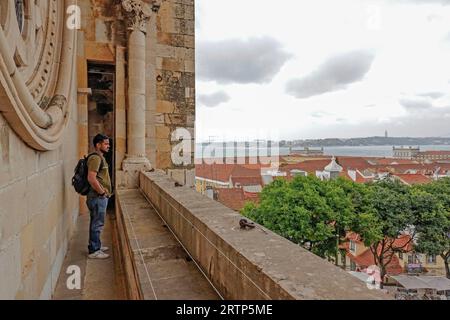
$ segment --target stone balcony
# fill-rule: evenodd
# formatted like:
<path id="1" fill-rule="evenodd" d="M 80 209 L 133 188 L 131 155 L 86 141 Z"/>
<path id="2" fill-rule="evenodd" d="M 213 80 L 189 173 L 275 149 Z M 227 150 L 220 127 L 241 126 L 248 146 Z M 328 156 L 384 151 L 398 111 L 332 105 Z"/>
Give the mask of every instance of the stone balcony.
<path id="1" fill-rule="evenodd" d="M 295 244 L 262 227 L 246 230 L 240 229 L 239 222 L 242 216 L 235 212 L 187 187 L 179 187 L 163 173 L 141 173 L 139 179 L 139 190 L 122 190 L 117 193 L 117 218 L 116 229 L 119 260 L 122 267 L 128 299 L 252 299 L 256 300 L 273 299 L 388 299 L 386 295 L 377 291 L 368 289 L 366 285 L 346 272 Z"/>

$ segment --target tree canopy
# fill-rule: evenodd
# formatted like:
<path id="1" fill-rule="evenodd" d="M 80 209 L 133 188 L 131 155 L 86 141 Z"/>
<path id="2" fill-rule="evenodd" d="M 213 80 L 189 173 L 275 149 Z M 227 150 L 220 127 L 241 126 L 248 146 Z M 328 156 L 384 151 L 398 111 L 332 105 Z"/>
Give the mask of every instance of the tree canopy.
<path id="1" fill-rule="evenodd" d="M 242 211 L 244 215 L 322 257 L 336 260 L 339 246 L 349 231 L 356 232 L 374 255 L 374 259 L 384 275 L 387 267 L 396 252 L 405 251 L 413 245 L 423 253 L 441 255 L 448 263 L 450 243 L 450 179 L 443 179 L 424 185 L 410 187 L 398 181 L 389 179 L 367 184 L 359 184 L 343 178 L 323 181 L 313 176 L 298 176 L 291 180 L 277 179 L 262 190 L 259 204 L 248 203 Z M 395 240 L 407 233 L 411 238 L 400 246 Z"/>

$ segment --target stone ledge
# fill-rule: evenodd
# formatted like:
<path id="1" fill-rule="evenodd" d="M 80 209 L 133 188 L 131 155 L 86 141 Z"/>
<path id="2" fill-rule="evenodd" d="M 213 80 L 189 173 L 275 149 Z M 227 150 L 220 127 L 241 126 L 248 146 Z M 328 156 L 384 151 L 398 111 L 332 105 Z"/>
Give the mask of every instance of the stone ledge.
<path id="1" fill-rule="evenodd" d="M 153 204 L 163 218 L 223 297 L 227 299 L 297 299 L 301 300 L 308 299 L 388 299 L 388 296 L 377 291 L 369 290 L 364 283 L 337 267 L 291 242 L 262 227 L 248 231 L 240 230 L 239 221 L 242 216 L 220 204 L 202 195 L 187 187 L 176 187 L 174 182 L 161 172 L 149 173 L 140 173 L 140 189 Z"/>
<path id="2" fill-rule="evenodd" d="M 113 233 L 114 241 L 114 251 L 117 257 L 117 261 L 119 262 L 121 273 L 121 279 L 125 288 L 127 298 L 130 300 L 143 300 L 144 297 L 142 291 L 134 256 L 126 226 L 126 221 L 123 214 L 121 205 L 118 194 L 115 198 L 116 216 Z"/>

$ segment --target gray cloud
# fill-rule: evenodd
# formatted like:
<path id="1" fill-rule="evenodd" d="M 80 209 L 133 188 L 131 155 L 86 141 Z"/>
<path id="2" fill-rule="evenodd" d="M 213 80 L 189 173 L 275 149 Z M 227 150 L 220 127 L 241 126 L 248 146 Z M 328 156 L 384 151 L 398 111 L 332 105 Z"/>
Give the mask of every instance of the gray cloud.
<path id="1" fill-rule="evenodd" d="M 212 94 L 200 94 L 198 97 L 198 102 L 202 105 L 206 106 L 207 107 L 216 107 L 221 104 L 230 101 L 230 97 L 226 92 L 222 91 L 219 91 Z"/>
<path id="2" fill-rule="evenodd" d="M 443 19 L 443 16 L 436 14 L 431 14 L 427 16 L 428 23 L 429 22 L 438 21 Z"/>
<path id="3" fill-rule="evenodd" d="M 406 110 L 414 112 L 432 108 L 433 106 L 430 98 L 420 97 L 415 97 L 411 98 L 403 98 L 399 100 L 399 102 Z"/>
<path id="4" fill-rule="evenodd" d="M 320 112 L 315 112 L 310 115 L 310 116 L 314 118 L 322 118 L 326 115 L 324 113 Z"/>
<path id="5" fill-rule="evenodd" d="M 238 83 L 242 84 L 255 83 L 269 83 L 281 69 L 281 68 L 292 56 L 284 51 L 281 44 L 275 39 L 268 37 L 259 37 L 257 38 L 251 38 L 247 40 L 235 39 L 216 42 L 202 42 L 197 46 L 198 76 L 200 80 L 213 81 L 223 84 Z"/>
<path id="6" fill-rule="evenodd" d="M 450 106 L 443 108 L 434 108 L 428 109 L 428 112 L 420 113 L 412 113 L 408 116 L 396 117 L 382 121 L 369 121 L 356 124 L 342 123 L 337 123 L 326 127 L 318 125 L 317 128 L 308 132 L 308 136 L 317 137 L 334 137 L 343 138 L 365 136 L 382 135 L 387 128 L 390 136 L 430 137 L 445 136 L 449 136 L 448 124 L 450 121 Z"/>
<path id="7" fill-rule="evenodd" d="M 375 57 L 373 52 L 366 50 L 357 50 L 336 55 L 330 58 L 321 65 L 314 71 L 308 75 L 302 78 L 293 79 L 288 82 L 286 86 L 286 92 L 291 95 L 297 98 L 307 98 L 313 96 L 344 89 L 352 83 L 360 81 L 369 71 Z"/>
<path id="8" fill-rule="evenodd" d="M 444 96 L 445 94 L 446 93 L 439 92 L 435 91 L 437 92 L 427 92 L 419 94 L 419 96 L 424 97 L 428 97 L 434 99 L 438 99 Z"/>

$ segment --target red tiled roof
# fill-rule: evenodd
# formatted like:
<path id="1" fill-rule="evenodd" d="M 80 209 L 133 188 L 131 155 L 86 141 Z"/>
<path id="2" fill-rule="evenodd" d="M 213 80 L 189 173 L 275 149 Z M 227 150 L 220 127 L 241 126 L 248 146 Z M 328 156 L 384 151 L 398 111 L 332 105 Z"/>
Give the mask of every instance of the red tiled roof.
<path id="1" fill-rule="evenodd" d="M 386 158 L 379 158 L 381 159 L 376 159 L 375 162 L 379 165 L 383 165 L 400 164 L 417 164 L 417 162 L 413 160 L 404 159 Z"/>
<path id="2" fill-rule="evenodd" d="M 196 158 L 194 162 L 198 165 L 205 164 L 213 164 L 213 163 L 217 164 L 240 165 L 252 165 L 260 167 L 270 167 L 270 162 L 278 162 L 282 160 L 282 158 L 278 156 L 266 157 L 268 156 L 261 156 L 257 157 L 234 157 L 236 158 L 231 157 L 223 159 L 224 158 Z"/>
<path id="3" fill-rule="evenodd" d="M 440 166 L 440 164 L 432 163 L 428 164 L 406 164 L 384 165 L 379 166 L 381 165 L 373 166 L 379 169 L 387 169 L 391 172 L 397 174 L 398 173 L 402 174 L 407 172 L 409 170 L 415 170 L 423 174 L 429 172 L 433 172 L 437 169 L 436 168 Z"/>
<path id="4" fill-rule="evenodd" d="M 361 157 L 350 157 L 340 156 L 336 159 L 338 164 L 344 168 L 344 170 L 353 169 L 364 169 L 368 168 L 372 166 L 365 158 Z"/>
<path id="5" fill-rule="evenodd" d="M 196 176 L 199 177 L 216 181 L 229 182 L 230 176 L 241 177 L 252 177 L 261 176 L 261 164 L 246 164 L 242 165 L 236 164 L 207 164 L 197 164 L 195 168 L 196 168 Z"/>
<path id="6" fill-rule="evenodd" d="M 354 182 L 361 183 L 365 183 L 370 181 L 374 179 L 370 178 L 365 178 L 357 169 L 356 174 L 356 181 Z"/>
<path id="7" fill-rule="evenodd" d="M 281 166 L 280 170 L 284 172 L 287 172 L 289 176 L 290 175 L 290 171 L 293 170 L 300 170 L 315 174 L 316 171 L 323 171 L 326 166 L 330 163 L 330 159 L 322 159 L 320 160 L 309 160 L 298 163 L 293 164 L 289 164 Z"/>
<path id="8" fill-rule="evenodd" d="M 244 177 L 236 177 L 232 176 L 231 178 L 233 186 L 236 186 L 236 184 L 240 184 L 242 186 L 254 186 L 259 185 L 263 186 L 262 176 Z"/>
<path id="9" fill-rule="evenodd" d="M 216 181 L 228 182 L 232 171 L 235 165 L 221 164 L 196 164 L 196 176 L 199 177 Z"/>
<path id="10" fill-rule="evenodd" d="M 441 150 L 439 151 L 423 151 L 418 153 L 419 157 L 421 155 L 441 155 L 450 156 L 450 151 L 445 150 Z"/>
<path id="11" fill-rule="evenodd" d="M 218 188 L 214 190 L 218 195 L 218 201 L 223 204 L 229 208 L 234 210 L 239 211 L 244 208 L 245 204 L 250 201 L 257 203 L 259 200 L 259 195 L 257 194 L 246 192 L 241 188 Z"/>
<path id="12" fill-rule="evenodd" d="M 347 253 L 346 255 L 360 267 L 365 268 L 376 264 L 374 259 L 373 254 L 370 249 L 365 250 L 364 252 L 357 256 L 355 256 L 349 252 L 349 241 L 351 240 L 356 242 L 361 243 L 361 237 L 357 233 L 353 232 L 348 232 L 346 237 L 347 241 L 339 246 L 342 249 L 346 249 Z M 391 248 L 400 250 L 404 252 L 410 252 L 413 248 L 413 244 L 409 235 L 401 235 L 392 243 Z M 402 273 L 403 269 L 399 261 L 398 257 L 394 254 L 390 263 L 388 264 L 387 269 L 388 274 L 396 275 Z M 377 250 L 379 255 L 381 250 L 381 246 L 379 246 Z"/>
<path id="13" fill-rule="evenodd" d="M 432 182 L 432 180 L 424 175 L 420 174 L 395 174 L 394 177 L 398 177 L 402 182 L 408 184 L 408 185 L 419 184 L 424 184 Z"/>
<path id="14" fill-rule="evenodd" d="M 356 257 L 349 253 L 346 255 L 360 267 L 362 268 L 366 268 L 373 265 L 377 265 L 376 264 L 373 254 L 370 249 L 368 249 Z M 403 269 L 397 256 L 393 255 L 391 262 L 388 264 L 386 268 L 387 274 L 393 275 L 397 275 L 402 273 Z"/>
<path id="15" fill-rule="evenodd" d="M 413 241 L 412 241 L 410 236 L 408 235 L 401 235 L 396 239 L 392 245 L 392 248 L 397 249 L 399 249 L 405 252 L 408 252 L 412 250 L 413 248 Z"/>
<path id="16" fill-rule="evenodd" d="M 231 177 L 260 177 L 261 175 L 261 167 L 254 165 L 234 165 L 233 169 L 231 173 Z"/>

